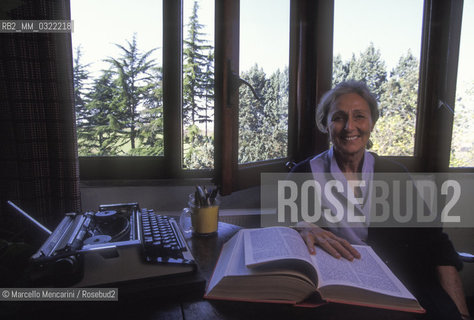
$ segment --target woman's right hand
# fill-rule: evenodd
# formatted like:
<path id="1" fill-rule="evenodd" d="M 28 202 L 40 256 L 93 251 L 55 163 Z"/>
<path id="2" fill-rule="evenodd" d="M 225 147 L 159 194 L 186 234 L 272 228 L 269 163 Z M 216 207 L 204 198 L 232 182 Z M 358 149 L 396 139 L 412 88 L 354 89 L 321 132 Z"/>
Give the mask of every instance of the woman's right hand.
<path id="1" fill-rule="evenodd" d="M 323 229 L 313 224 L 306 222 L 299 222 L 296 227 L 306 244 L 309 250 L 310 254 L 316 254 L 315 244 L 317 245 L 334 257 L 338 259 L 343 257 L 350 261 L 351 261 L 355 258 L 360 259 L 360 253 L 346 240 L 335 235 L 331 232 Z"/>

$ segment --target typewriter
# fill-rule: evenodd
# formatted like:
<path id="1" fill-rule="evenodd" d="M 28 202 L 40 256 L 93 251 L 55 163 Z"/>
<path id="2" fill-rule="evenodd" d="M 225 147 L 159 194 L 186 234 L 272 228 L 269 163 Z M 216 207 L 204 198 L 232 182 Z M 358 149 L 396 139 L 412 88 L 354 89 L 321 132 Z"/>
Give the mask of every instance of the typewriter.
<path id="1" fill-rule="evenodd" d="M 49 283 L 55 286 L 85 287 L 110 285 L 145 279 L 166 277 L 194 273 L 196 269 L 195 261 L 176 222 L 173 218 L 157 214 L 152 210 L 144 208 L 140 209 L 138 203 L 101 204 L 98 211 L 80 214 L 72 213 L 67 214 L 53 232 L 42 226 L 25 212 L 21 212 L 46 232 L 50 233 L 48 238 L 35 254 L 31 258 L 31 276 L 33 283 L 45 285 Z M 10 203 L 18 211 L 23 211 Z"/>

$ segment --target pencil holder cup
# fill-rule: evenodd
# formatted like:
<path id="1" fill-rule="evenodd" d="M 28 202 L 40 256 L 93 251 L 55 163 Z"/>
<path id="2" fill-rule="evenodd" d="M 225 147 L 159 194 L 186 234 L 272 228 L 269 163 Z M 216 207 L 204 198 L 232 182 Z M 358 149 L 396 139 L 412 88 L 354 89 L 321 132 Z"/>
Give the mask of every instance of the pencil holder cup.
<path id="1" fill-rule="evenodd" d="M 188 207 L 184 208 L 180 217 L 180 224 L 181 228 L 185 234 L 191 233 L 197 236 L 212 236 L 217 234 L 218 227 L 219 207 L 220 202 L 215 198 L 212 204 L 197 204 L 194 199 L 194 195 L 189 195 Z"/>

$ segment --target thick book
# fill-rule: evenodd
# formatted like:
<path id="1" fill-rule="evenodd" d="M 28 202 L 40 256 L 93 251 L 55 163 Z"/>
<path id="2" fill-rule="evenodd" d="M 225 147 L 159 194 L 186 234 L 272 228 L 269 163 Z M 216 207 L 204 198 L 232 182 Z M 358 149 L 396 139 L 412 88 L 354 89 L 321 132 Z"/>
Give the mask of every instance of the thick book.
<path id="1" fill-rule="evenodd" d="M 329 302 L 350 304 L 419 313 L 425 312 L 416 299 L 406 288 L 369 246 L 354 245 L 362 257 L 351 261 L 342 258 L 336 259 L 320 248 L 315 255 L 310 255 L 306 245 L 296 230 L 284 227 L 271 227 L 258 229 L 242 229 L 224 245 L 212 276 L 206 289 L 205 298 L 210 299 L 242 301 L 284 303 L 305 306 L 316 306 Z"/>

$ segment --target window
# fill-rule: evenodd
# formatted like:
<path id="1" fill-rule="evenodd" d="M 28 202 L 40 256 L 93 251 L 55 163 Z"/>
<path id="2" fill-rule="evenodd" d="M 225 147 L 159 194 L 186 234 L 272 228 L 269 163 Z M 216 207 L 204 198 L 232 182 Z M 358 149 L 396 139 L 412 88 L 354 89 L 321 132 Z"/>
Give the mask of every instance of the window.
<path id="1" fill-rule="evenodd" d="M 471 60 L 474 55 L 474 42 L 471 40 L 474 39 L 474 1 L 470 0 L 465 0 L 464 4 L 462 20 L 460 46 L 459 59 L 457 71 L 456 97 L 454 109 L 454 119 L 451 146 L 450 167 L 474 167 L 474 62 Z"/>
<path id="2" fill-rule="evenodd" d="M 87 157 L 100 156 L 164 156 L 163 127 L 162 52 L 162 1 L 147 1 L 148 11 L 124 1 L 71 1 L 72 18 L 75 22 L 75 31 L 72 35 L 74 51 L 74 76 L 76 111 L 76 120 L 79 151 L 79 156 Z"/>
<path id="3" fill-rule="evenodd" d="M 214 0 L 183 0 L 183 14 L 184 18 L 183 29 L 183 83 L 182 106 L 183 136 L 183 169 L 212 169 L 214 165 Z"/>
<path id="4" fill-rule="evenodd" d="M 143 179 L 211 176 L 211 170 L 188 170 L 193 169 L 213 169 L 213 67 L 213 1 L 157 1 L 143 0 L 133 5 L 126 1 L 108 1 L 100 2 L 72 0 L 71 11 L 76 28 L 73 34 L 77 126 L 81 179 Z M 190 39 L 190 27 L 200 29 L 200 18 L 205 22 L 205 34 L 195 33 L 196 38 Z M 188 83 L 190 77 L 198 77 L 198 83 Z M 93 27 L 90 21 L 97 21 Z M 191 57 L 200 57 L 193 61 Z"/>
<path id="5" fill-rule="evenodd" d="M 130 179 L 210 177 L 223 186 L 224 193 L 260 183 L 259 172 L 286 171 L 285 162 L 302 160 L 327 148 L 327 137 L 315 128 L 314 109 L 322 95 L 336 82 L 350 78 L 365 79 L 379 98 L 381 115 L 373 135 L 374 151 L 384 156 L 403 156 L 411 165 L 433 163 L 432 171 L 449 162 L 451 135 L 450 119 L 438 110 L 439 100 L 453 106 L 454 102 L 441 96 L 442 79 L 451 79 L 453 55 L 457 58 L 455 34 L 459 34 L 455 27 L 459 3 L 455 1 L 427 0 L 348 1 L 280 0 L 276 1 L 224 0 L 142 1 L 140 6 L 116 0 L 111 4 L 71 0 L 72 17 L 75 21 L 74 46 L 81 44 L 81 52 L 76 51 L 76 92 L 78 104 L 78 127 L 79 143 L 90 140 L 95 143 L 82 143 L 80 150 L 81 179 Z M 473 150 L 456 144 L 464 143 L 466 122 L 463 117 L 472 113 L 458 86 L 457 117 L 454 124 L 452 160 L 460 159 L 459 150 Z M 121 66 L 134 64 L 126 57 L 131 51 L 142 64 L 135 82 L 127 82 L 123 76 L 134 72 Z M 84 19 L 103 21 L 104 35 L 81 24 Z M 470 44 L 462 44 L 458 79 L 462 78 L 464 56 L 472 56 Z M 93 59 L 89 59 L 90 52 L 102 47 L 114 49 Z M 100 7 L 119 22 L 105 22 L 104 13 L 92 16 Z M 82 42 L 97 34 L 101 42 L 89 46 Z M 109 110 L 98 102 L 101 95 L 109 98 Z M 439 121 L 447 122 L 449 129 L 437 126 Z M 463 26 L 463 39 L 473 38 L 466 32 Z M 441 143 L 432 144 L 434 132 Z M 124 90 L 126 86 L 134 88 L 137 94 Z M 465 1 L 467 15 L 472 2 Z M 80 18 L 81 6 L 87 14 Z M 146 30 L 137 29 L 143 21 Z M 128 21 L 139 21 L 126 27 Z M 115 30 L 122 38 L 114 38 Z M 109 148 L 101 148 L 105 140 Z M 464 17 L 465 24 L 473 19 Z M 127 18 L 119 17 L 125 11 Z M 453 162 L 452 166 L 465 165 Z"/>
<path id="6" fill-rule="evenodd" d="M 288 135 L 289 74 L 289 52 L 290 4 L 288 0 L 262 0 L 258 1 L 240 0 L 240 39 L 239 62 L 240 78 L 244 80 L 254 88 L 255 94 L 248 85 L 240 85 L 239 92 L 239 124 L 238 163 L 242 164 L 287 157 Z"/>
<path id="7" fill-rule="evenodd" d="M 239 1 L 225 0 L 216 2 L 216 66 L 215 75 L 216 105 L 223 106 L 216 110 L 216 131 L 220 133 L 216 140 L 216 180 L 222 184 L 222 193 L 227 194 L 234 190 L 260 183 L 260 172 L 286 170 L 284 165 L 292 142 L 285 144 L 289 134 L 289 120 L 291 116 L 291 93 L 294 81 L 289 70 L 288 76 L 284 75 L 287 65 L 291 69 L 289 46 L 290 36 L 290 5 L 295 1 Z"/>
<path id="8" fill-rule="evenodd" d="M 371 138 L 374 145 L 372 150 L 380 155 L 389 156 L 414 156 L 415 130 L 417 109 L 420 53 L 423 16 L 423 0 L 402 0 L 371 1 L 359 0 L 335 0 L 334 17 L 334 40 L 333 85 L 348 79 L 365 81 L 378 100 L 380 115 Z"/>
<path id="9" fill-rule="evenodd" d="M 133 5 L 126 1 L 103 1 L 99 2 L 71 0 L 71 17 L 75 23 L 75 29 L 72 35 L 74 54 L 74 75 L 77 131 L 81 180 L 94 179 L 151 178 L 163 176 L 162 169 L 166 157 L 164 123 L 165 114 L 164 105 L 163 77 L 164 71 L 163 9 L 166 7 L 164 1 L 142 1 L 143 6 Z"/>

